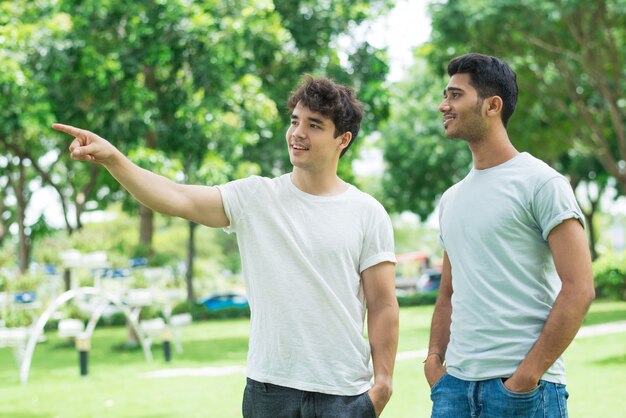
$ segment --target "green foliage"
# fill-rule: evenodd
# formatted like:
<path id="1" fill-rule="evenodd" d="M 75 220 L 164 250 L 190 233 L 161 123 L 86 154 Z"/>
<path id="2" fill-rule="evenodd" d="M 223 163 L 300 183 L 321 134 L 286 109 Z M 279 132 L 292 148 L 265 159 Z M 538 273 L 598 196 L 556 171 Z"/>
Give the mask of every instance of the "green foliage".
<path id="1" fill-rule="evenodd" d="M 100 316 L 97 326 L 122 326 L 126 325 L 128 320 L 123 312 L 115 312 L 110 315 L 106 317 Z"/>
<path id="2" fill-rule="evenodd" d="M 438 292 L 434 291 L 434 292 L 417 293 L 410 295 L 397 297 L 398 303 L 400 307 L 415 306 L 429 305 L 433 305 L 436 303 Z"/>
<path id="3" fill-rule="evenodd" d="M 163 315 L 160 309 L 156 307 L 151 305 L 152 306 L 147 306 L 142 308 L 140 312 L 140 320 L 145 320 L 159 318 L 163 318 Z"/>
<path id="4" fill-rule="evenodd" d="M 429 57 L 435 68 L 442 72 L 448 59 L 469 52 L 480 52 L 501 57 L 509 62 L 517 73 L 520 96 L 515 114 L 511 120 L 509 133 L 514 143 L 521 149 L 528 150 L 545 160 L 554 161 L 574 145 L 578 151 L 594 155 L 617 182 L 622 191 L 626 191 L 626 174 L 620 169 L 621 161 L 626 160 L 626 102 L 621 93 L 626 87 L 626 65 L 624 51 L 626 47 L 626 8 L 623 0 L 561 0 L 549 2 L 541 0 L 516 1 L 506 0 L 450 0 L 446 2 L 433 2 L 430 7 L 432 18 L 432 47 Z"/>
<path id="5" fill-rule="evenodd" d="M 26 291 L 36 291 L 42 283 L 44 279 L 42 275 L 36 274 L 26 273 L 28 274 L 19 274 L 10 278 L 4 275 L 4 278 L 7 282 L 6 287 L 7 291 L 17 292 Z"/>
<path id="6" fill-rule="evenodd" d="M 626 300 L 626 252 L 620 253 L 611 253 L 600 256 L 593 264 L 593 270 L 597 295 L 599 297 L 603 296 L 621 300 Z"/>
<path id="7" fill-rule="evenodd" d="M 417 61 L 406 80 L 399 83 L 393 87 L 392 114 L 382 130 L 384 158 L 387 166 L 383 179 L 384 204 L 394 212 L 410 211 L 418 215 L 423 222 L 433 211 L 441 194 L 450 186 L 463 178 L 469 170 L 471 162 L 471 155 L 464 142 L 447 140 L 443 134 L 442 120 L 438 110 L 442 92 L 447 82 L 445 78 L 434 73 L 419 54 L 425 54 L 426 49 L 418 51 Z"/>
<path id="8" fill-rule="evenodd" d="M 4 324 L 7 328 L 28 327 L 33 323 L 33 315 L 28 309 L 18 308 L 13 305 L 13 306 L 8 309 L 3 310 L 2 317 Z"/>

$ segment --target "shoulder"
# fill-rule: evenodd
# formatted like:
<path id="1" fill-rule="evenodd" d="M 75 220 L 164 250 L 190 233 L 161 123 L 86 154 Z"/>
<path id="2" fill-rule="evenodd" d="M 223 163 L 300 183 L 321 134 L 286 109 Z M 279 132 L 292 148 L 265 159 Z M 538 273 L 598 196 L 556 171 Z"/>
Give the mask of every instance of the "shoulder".
<path id="1" fill-rule="evenodd" d="M 463 185 L 466 181 L 466 179 L 470 176 L 471 172 L 469 173 L 468 173 L 466 177 L 454 184 L 444 191 L 445 192 L 441 195 L 440 202 L 441 203 L 442 203 L 449 199 L 457 193 L 457 192 Z"/>
<path id="2" fill-rule="evenodd" d="M 269 188 L 274 187 L 279 184 L 280 177 L 275 178 L 271 178 L 254 175 L 249 177 L 233 180 L 219 187 L 235 189 L 255 189 L 259 187 L 267 187 Z"/>
<path id="3" fill-rule="evenodd" d="M 564 182 L 568 185 L 570 184 L 563 175 L 545 162 L 535 157 L 528 153 L 523 153 L 520 159 L 520 165 L 523 169 L 529 185 L 536 191 L 537 191 L 547 184 L 553 182 L 560 183 Z"/>
<path id="4" fill-rule="evenodd" d="M 371 195 L 367 193 L 362 191 L 355 186 L 350 184 L 349 192 L 351 201 L 352 201 L 373 209 L 374 210 L 382 211 L 386 213 L 384 206 L 375 198 Z"/>
<path id="5" fill-rule="evenodd" d="M 545 162 L 535 157 L 529 153 L 523 152 L 520 156 L 519 161 L 519 165 L 532 172 L 529 174 L 534 174 L 540 177 L 549 177 L 558 176 L 562 175 Z"/>

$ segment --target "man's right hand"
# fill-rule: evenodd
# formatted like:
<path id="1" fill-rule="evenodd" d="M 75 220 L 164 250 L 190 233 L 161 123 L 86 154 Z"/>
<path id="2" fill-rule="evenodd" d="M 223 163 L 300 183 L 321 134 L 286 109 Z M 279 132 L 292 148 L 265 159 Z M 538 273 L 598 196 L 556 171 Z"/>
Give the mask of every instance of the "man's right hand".
<path id="1" fill-rule="evenodd" d="M 446 368 L 443 364 L 442 359 L 438 354 L 432 354 L 428 356 L 424 364 L 424 372 L 426 379 L 428 383 L 431 388 L 443 377 L 446 372 Z"/>
<path id="2" fill-rule="evenodd" d="M 69 134 L 75 137 L 69 147 L 71 158 L 76 160 L 94 162 L 104 164 L 108 162 L 115 154 L 117 149 L 105 139 L 89 131 L 63 124 L 56 123 L 52 125 L 53 129 Z"/>

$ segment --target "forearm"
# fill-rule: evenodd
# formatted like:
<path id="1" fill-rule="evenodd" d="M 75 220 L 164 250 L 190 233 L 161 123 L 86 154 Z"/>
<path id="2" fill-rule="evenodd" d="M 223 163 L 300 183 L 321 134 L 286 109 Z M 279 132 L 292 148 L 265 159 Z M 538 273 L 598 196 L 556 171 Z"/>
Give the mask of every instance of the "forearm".
<path id="1" fill-rule="evenodd" d="M 548 240 L 556 268 L 562 283 L 561 290 L 555 301 L 541 333 L 534 345 L 520 364 L 512 377 L 510 385 L 519 389 L 527 389 L 536 385 L 543 375 L 569 345 L 578 331 L 592 301 L 595 296 L 591 263 L 587 242 L 583 229 L 578 220 L 572 218 L 555 227 L 550 233 Z"/>
<path id="2" fill-rule="evenodd" d="M 570 287 L 564 286 L 554 303 L 552 310 L 537 341 L 519 366 L 515 373 L 520 379 L 535 383 L 539 381 L 543 375 L 565 350 L 569 345 L 579 330 L 593 298 L 593 287 Z"/>
<path id="3" fill-rule="evenodd" d="M 382 384 L 389 387 L 391 393 L 393 373 L 398 344 L 399 326 L 399 311 L 397 301 L 394 296 L 393 300 L 378 302 L 376 307 L 368 306 L 368 334 L 371 350 L 374 373 L 375 384 Z"/>
<path id="4" fill-rule="evenodd" d="M 431 323 L 429 344 L 428 351 L 428 357 L 432 354 L 437 354 L 442 362 L 445 360 L 445 354 L 450 338 L 450 331 L 452 308 L 450 299 L 441 294 L 440 295 L 436 304 Z"/>
<path id="5" fill-rule="evenodd" d="M 114 156 L 104 166 L 115 179 L 137 200 L 145 206 L 157 212 L 168 215 L 181 216 L 179 212 L 180 204 L 180 199 L 177 197 L 179 185 L 168 179 L 144 169 L 134 164 L 120 152 L 116 150 Z"/>

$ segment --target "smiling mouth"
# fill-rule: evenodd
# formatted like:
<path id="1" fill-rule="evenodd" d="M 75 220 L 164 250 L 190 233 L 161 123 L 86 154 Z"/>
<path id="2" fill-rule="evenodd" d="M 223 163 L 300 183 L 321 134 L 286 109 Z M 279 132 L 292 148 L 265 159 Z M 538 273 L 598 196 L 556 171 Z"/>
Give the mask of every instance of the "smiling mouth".
<path id="1" fill-rule="evenodd" d="M 444 115 L 444 119 L 443 122 L 444 128 L 446 128 L 450 121 L 454 119 L 456 117 L 449 115 Z"/>
<path id="2" fill-rule="evenodd" d="M 302 151 L 306 151 L 310 149 L 304 146 L 298 145 L 291 145 L 291 147 L 293 150 Z"/>

